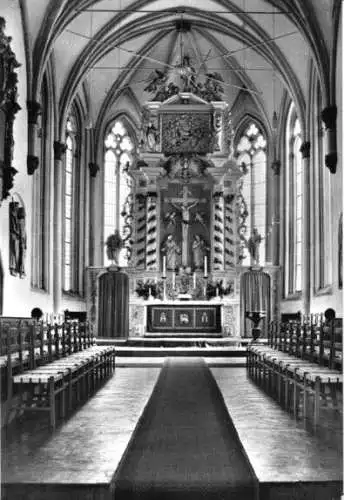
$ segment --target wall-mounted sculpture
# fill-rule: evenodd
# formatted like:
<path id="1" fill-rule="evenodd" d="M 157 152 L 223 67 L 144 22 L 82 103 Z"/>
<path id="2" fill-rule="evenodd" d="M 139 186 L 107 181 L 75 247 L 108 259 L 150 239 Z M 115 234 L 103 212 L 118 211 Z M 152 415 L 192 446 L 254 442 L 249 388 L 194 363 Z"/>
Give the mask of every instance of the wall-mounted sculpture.
<path id="1" fill-rule="evenodd" d="M 9 246 L 10 251 L 9 260 L 10 274 L 13 276 L 18 276 L 21 278 L 25 277 L 25 262 L 27 245 L 26 226 L 26 218 L 25 209 L 21 201 L 12 200 L 9 205 L 9 212 L 10 230 L 9 239 L 10 237 Z"/>
<path id="2" fill-rule="evenodd" d="M 10 191 L 13 186 L 13 178 L 18 171 L 12 167 L 13 151 L 14 142 L 13 139 L 13 124 L 16 113 L 21 109 L 17 102 L 17 87 L 18 77 L 15 69 L 20 66 L 10 46 L 12 38 L 5 35 L 5 28 L 6 24 L 4 18 L 0 17 L 0 203 L 9 196 Z"/>

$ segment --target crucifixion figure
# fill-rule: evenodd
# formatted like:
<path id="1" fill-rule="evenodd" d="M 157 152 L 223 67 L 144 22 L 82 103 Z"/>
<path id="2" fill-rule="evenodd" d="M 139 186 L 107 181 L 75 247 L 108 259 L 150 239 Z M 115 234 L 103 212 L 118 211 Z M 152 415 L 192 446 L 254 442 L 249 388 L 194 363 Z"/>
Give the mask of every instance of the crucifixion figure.
<path id="1" fill-rule="evenodd" d="M 190 217 L 190 213 L 191 209 L 201 202 L 205 202 L 205 199 L 194 198 L 190 197 L 190 193 L 186 185 L 183 185 L 183 189 L 182 196 L 169 199 L 169 203 L 177 210 L 181 212 L 182 218 L 182 265 L 187 267 L 188 263 L 189 233 Z"/>

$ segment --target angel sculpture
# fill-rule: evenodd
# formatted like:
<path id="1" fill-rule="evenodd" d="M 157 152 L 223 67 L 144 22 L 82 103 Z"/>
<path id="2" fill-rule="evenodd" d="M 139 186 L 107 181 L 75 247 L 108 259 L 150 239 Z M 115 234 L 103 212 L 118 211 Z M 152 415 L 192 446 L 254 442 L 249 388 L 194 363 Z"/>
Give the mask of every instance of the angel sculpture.
<path id="1" fill-rule="evenodd" d="M 154 72 L 150 75 L 148 84 L 144 89 L 144 91 L 150 93 L 154 93 L 161 92 L 162 88 L 164 88 L 167 80 L 167 74 L 166 74 L 161 71 L 157 69 L 155 69 L 155 74 Z"/>
<path id="2" fill-rule="evenodd" d="M 176 218 L 177 214 L 176 211 L 171 211 L 166 214 L 164 218 L 164 223 L 166 224 L 166 228 L 167 227 L 172 224 L 172 225 L 176 225 Z"/>

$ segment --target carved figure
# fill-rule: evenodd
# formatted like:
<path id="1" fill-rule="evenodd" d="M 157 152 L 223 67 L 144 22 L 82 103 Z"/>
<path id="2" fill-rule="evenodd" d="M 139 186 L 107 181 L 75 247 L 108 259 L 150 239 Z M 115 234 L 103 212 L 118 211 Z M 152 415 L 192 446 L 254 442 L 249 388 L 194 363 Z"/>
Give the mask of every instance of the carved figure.
<path id="1" fill-rule="evenodd" d="M 204 262 L 204 258 L 207 253 L 209 249 L 206 244 L 204 240 L 205 239 L 202 239 L 200 235 L 196 234 L 195 233 L 192 244 L 193 261 L 194 267 L 195 269 L 199 269 L 203 268 Z"/>
<path id="2" fill-rule="evenodd" d="M 19 241 L 18 218 L 18 214 L 19 202 L 11 202 L 9 205 L 10 215 L 10 232 L 9 236 L 10 240 L 10 247 L 9 266 L 11 275 L 17 276 L 19 253 Z"/>
<path id="3" fill-rule="evenodd" d="M 256 264 L 259 264 L 259 248 L 260 244 L 262 241 L 262 237 L 258 232 L 257 228 L 253 228 L 252 234 L 248 240 L 247 245 L 248 250 L 252 258 Z"/>
<path id="4" fill-rule="evenodd" d="M 146 139 L 147 149 L 150 151 L 155 152 L 158 140 L 158 131 L 154 124 L 151 122 L 149 122 L 146 131 Z"/>
<path id="5" fill-rule="evenodd" d="M 10 251 L 9 266 L 11 275 L 23 277 L 25 276 L 25 261 L 27 245 L 26 226 L 25 211 L 24 207 L 19 206 L 18 202 L 14 201 L 9 204 L 10 214 Z"/>
<path id="6" fill-rule="evenodd" d="M 21 277 L 25 276 L 25 261 L 27 244 L 25 211 L 23 207 L 19 207 L 18 210 L 18 259 L 17 270 L 20 276 Z"/>
<path id="7" fill-rule="evenodd" d="M 166 268 L 170 270 L 176 270 L 180 266 L 181 256 L 181 250 L 179 246 L 174 239 L 172 234 L 169 234 L 166 239 L 161 248 L 162 253 L 166 256 Z"/>

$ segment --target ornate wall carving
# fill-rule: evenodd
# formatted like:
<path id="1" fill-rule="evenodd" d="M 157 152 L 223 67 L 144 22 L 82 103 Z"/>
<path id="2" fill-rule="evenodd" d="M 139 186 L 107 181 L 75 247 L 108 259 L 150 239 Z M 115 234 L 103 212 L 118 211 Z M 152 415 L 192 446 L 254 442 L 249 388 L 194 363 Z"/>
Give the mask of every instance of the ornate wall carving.
<path id="1" fill-rule="evenodd" d="M 10 46 L 12 38 L 5 35 L 5 31 L 6 23 L 4 18 L 0 17 L 0 202 L 8 197 L 13 186 L 13 179 L 18 171 L 12 166 L 14 142 L 13 137 L 13 125 L 16 114 L 21 108 L 17 102 L 17 87 L 18 77 L 15 71 L 20 65 L 17 61 L 15 55 Z"/>

